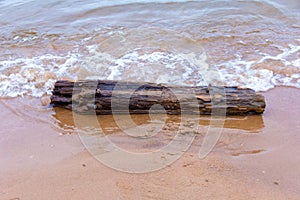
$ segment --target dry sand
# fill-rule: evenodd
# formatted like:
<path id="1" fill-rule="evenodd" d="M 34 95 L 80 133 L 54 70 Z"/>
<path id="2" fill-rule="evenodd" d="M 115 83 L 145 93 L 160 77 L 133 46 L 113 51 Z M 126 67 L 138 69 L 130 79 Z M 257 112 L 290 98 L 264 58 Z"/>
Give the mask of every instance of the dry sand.
<path id="1" fill-rule="evenodd" d="M 255 116 L 235 118 L 227 118 L 221 138 L 211 154 L 202 161 L 197 155 L 201 139 L 201 133 L 197 137 L 192 146 L 179 160 L 159 171 L 142 174 L 136 174 L 122 173 L 105 166 L 90 155 L 82 144 L 76 133 L 58 128 L 56 120 L 60 120 L 62 125 L 72 125 L 72 119 L 69 112 L 57 109 L 48 111 L 35 109 L 29 104 L 36 104 L 37 99 L 0 99 L 1 118 L 0 125 L 0 200 L 22 199 L 20 200 L 63 199 L 169 199 L 257 199 L 261 200 L 268 199 L 300 199 L 300 125 L 299 121 L 300 115 L 300 90 L 291 88 L 276 88 L 266 93 L 267 109 L 263 116 Z M 100 119 L 106 130 L 113 130 L 110 116 L 105 116 Z M 210 121 L 204 119 L 199 122 L 204 129 L 208 127 Z"/>

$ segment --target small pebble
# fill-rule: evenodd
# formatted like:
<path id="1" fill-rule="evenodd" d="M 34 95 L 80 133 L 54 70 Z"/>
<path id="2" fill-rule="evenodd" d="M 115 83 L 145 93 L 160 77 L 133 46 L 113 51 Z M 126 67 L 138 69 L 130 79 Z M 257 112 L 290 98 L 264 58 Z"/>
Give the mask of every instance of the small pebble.
<path id="1" fill-rule="evenodd" d="M 45 96 L 41 98 L 41 104 L 42 106 L 46 106 L 50 104 L 51 101 L 49 96 Z"/>

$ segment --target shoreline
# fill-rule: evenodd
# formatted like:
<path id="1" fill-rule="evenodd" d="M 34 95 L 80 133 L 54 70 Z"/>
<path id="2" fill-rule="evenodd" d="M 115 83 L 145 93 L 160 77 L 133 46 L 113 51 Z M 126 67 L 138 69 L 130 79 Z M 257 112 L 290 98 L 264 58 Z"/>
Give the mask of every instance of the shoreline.
<path id="1" fill-rule="evenodd" d="M 209 199 L 299 199 L 300 177 L 300 171 L 299 166 L 300 160 L 297 156 L 300 152 L 300 135 L 296 133 L 299 128 L 300 107 L 299 103 L 300 89 L 288 87 L 278 87 L 264 93 L 267 104 L 265 113 L 261 116 L 252 116 L 241 118 L 230 117 L 226 120 L 222 135 L 213 151 L 205 159 L 200 160 L 197 155 L 201 141 L 201 134 L 196 139 L 188 151 L 177 161 L 164 169 L 154 172 L 143 174 L 129 174 L 116 171 L 105 166 L 90 155 L 82 144 L 77 134 L 66 134 L 58 128 L 57 119 L 61 120 L 61 125 L 72 126 L 72 119 L 67 111 L 50 110 L 43 112 L 39 110 L 33 110 L 31 105 L 37 103 L 38 99 L 2 99 L 0 103 L 1 114 L 0 165 L 0 195 L 5 199 L 85 199 Z M 102 121 L 106 130 L 116 131 L 110 123 L 112 116 L 102 116 Z M 201 120 L 200 124 L 203 130 L 207 129 L 208 120 Z M 65 132 L 71 133 L 72 129 Z M 119 139 L 120 145 L 123 139 Z"/>

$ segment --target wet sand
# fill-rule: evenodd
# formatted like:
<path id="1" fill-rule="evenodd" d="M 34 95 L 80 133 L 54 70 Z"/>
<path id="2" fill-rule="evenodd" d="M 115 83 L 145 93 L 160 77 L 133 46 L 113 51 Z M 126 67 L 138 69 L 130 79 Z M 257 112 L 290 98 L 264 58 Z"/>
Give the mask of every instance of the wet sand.
<path id="1" fill-rule="evenodd" d="M 263 116 L 233 117 L 226 119 L 222 136 L 213 151 L 204 159 L 199 159 L 198 154 L 202 136 L 199 134 L 190 149 L 176 162 L 159 171 L 142 174 L 131 174 L 119 172 L 105 166 L 91 156 L 82 144 L 77 134 L 66 128 L 73 125 L 70 112 L 57 109 L 46 111 L 34 109 L 29 105 L 37 103 L 37 99 L 1 99 L 0 104 L 1 114 L 0 129 L 0 200 L 15 199 L 29 200 L 40 199 L 199 199 L 300 199 L 300 150 L 299 117 L 300 103 L 299 105 L 300 90 L 292 88 L 276 88 L 265 93 L 267 104 L 267 109 Z M 111 116 L 103 116 L 100 120 L 108 134 L 115 131 Z M 207 129 L 209 122 L 206 118 L 199 121 L 203 130 Z M 60 129 L 59 125 L 64 126 L 65 130 Z M 136 117 L 135 121 L 139 122 L 140 117 Z M 60 125 L 55 121 L 60 120 Z M 122 144 L 122 138 L 118 140 Z"/>

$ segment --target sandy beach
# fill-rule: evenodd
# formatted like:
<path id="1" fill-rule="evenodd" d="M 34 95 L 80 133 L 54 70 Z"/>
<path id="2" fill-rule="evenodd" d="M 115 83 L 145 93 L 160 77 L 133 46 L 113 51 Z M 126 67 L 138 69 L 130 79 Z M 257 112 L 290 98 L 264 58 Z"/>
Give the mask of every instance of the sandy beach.
<path id="1" fill-rule="evenodd" d="M 57 120 L 61 121 L 61 125 L 72 125 L 69 111 L 53 109 L 45 110 L 32 109 L 31 105 L 39 103 L 39 99 L 24 98 L 6 99 L 1 99 L 0 103 L 1 115 L 1 127 L 0 152 L 1 156 L 0 169 L 0 200 L 71 199 L 173 199 L 263 199 L 300 199 L 300 170 L 299 166 L 300 160 L 300 141 L 299 128 L 300 106 L 299 102 L 300 94 L 299 89 L 281 87 L 273 89 L 265 93 L 267 108 L 263 116 L 252 116 L 240 118 L 228 118 L 225 123 L 222 135 L 214 150 L 204 159 L 199 159 L 198 152 L 200 143 L 197 137 L 190 149 L 176 162 L 158 171 L 144 174 L 132 174 L 120 172 L 107 167 L 92 157 L 80 141 L 78 134 L 66 129 L 60 129 Z M 104 116 L 102 121 L 109 126 L 111 116 Z M 208 122 L 201 120 L 200 124 L 206 127 Z"/>
<path id="2" fill-rule="evenodd" d="M 0 0 L 0 118 L 0 200 L 80 200 L 84 199 L 107 200 L 113 199 L 128 200 L 167 200 L 171 199 L 240 200 L 251 199 L 264 200 L 300 200 L 300 194 L 300 103 L 300 0 L 294 0 L 225 0 L 137 0 L 91 1 L 55 0 L 48 1 L 26 0 Z M 107 80 L 127 82 L 143 82 L 188 87 L 206 87 L 205 99 L 197 97 L 207 111 L 215 106 L 208 103 L 209 86 L 223 86 L 246 88 L 262 93 L 266 99 L 266 110 L 262 115 L 242 116 L 227 116 L 222 122 L 222 117 L 199 116 L 167 115 L 125 115 L 79 115 L 67 110 L 49 105 L 51 95 L 58 80 L 80 81 L 95 80 Z M 245 104 L 237 107 L 245 112 L 249 106 L 253 110 L 259 103 L 246 93 L 241 99 L 237 96 L 227 108 L 235 110 L 237 100 Z M 111 101 L 97 102 L 83 103 L 83 110 L 94 110 L 111 107 Z M 68 89 L 63 91 L 63 101 L 68 103 L 75 93 Z M 221 137 L 212 126 L 218 122 L 223 123 Z M 101 88 L 95 92 L 101 97 L 105 95 Z M 163 108 L 155 104 L 149 112 Z M 196 105 L 187 100 L 189 108 L 194 109 Z M 144 103 L 131 101 L 138 107 Z M 205 158 L 200 158 L 206 151 L 210 152 Z M 250 97 L 252 106 L 244 100 Z M 163 88 L 162 92 L 161 97 L 166 94 Z M 120 106 L 120 101 L 116 101 L 116 105 Z M 222 102 L 217 94 L 217 101 Z"/>

